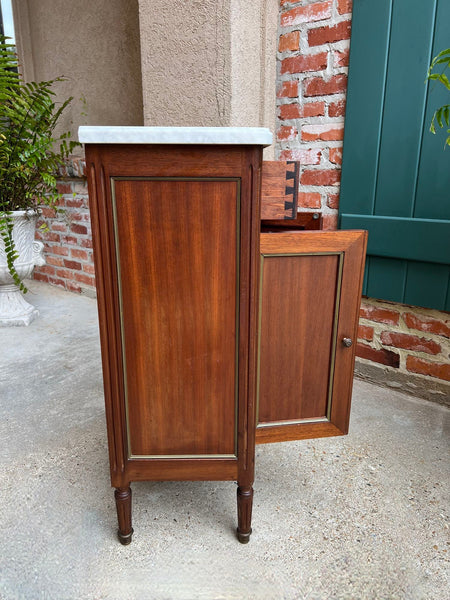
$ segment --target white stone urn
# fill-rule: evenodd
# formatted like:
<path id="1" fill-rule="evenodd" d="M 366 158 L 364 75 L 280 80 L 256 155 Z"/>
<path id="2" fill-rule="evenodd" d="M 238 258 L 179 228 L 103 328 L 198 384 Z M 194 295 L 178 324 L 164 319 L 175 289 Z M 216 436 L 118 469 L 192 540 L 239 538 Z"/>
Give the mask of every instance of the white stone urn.
<path id="1" fill-rule="evenodd" d="M 31 276 L 35 265 L 45 265 L 43 254 L 44 245 L 40 242 L 34 241 L 36 225 L 38 215 L 37 211 L 15 211 L 11 213 L 14 222 L 13 237 L 15 248 L 19 256 L 14 263 L 18 275 L 21 281 Z M 25 300 L 24 296 L 15 283 L 8 270 L 3 239 L 0 236 L 0 326 L 27 326 L 39 315 L 39 311 Z"/>

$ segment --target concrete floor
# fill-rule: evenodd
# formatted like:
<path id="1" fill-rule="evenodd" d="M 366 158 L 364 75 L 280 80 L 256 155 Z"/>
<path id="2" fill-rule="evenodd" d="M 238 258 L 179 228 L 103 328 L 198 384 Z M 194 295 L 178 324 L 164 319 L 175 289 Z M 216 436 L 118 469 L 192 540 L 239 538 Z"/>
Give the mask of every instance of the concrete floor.
<path id="1" fill-rule="evenodd" d="M 32 281 L 29 299 L 42 311 L 39 319 L 27 328 L 0 329 L 0 432 L 1 438 L 0 501 L 0 599 L 110 600 L 245 599 L 357 600 L 378 599 L 444 600 L 450 597 L 448 581 L 449 535 L 449 411 L 440 406 L 360 381 L 355 382 L 350 435 L 346 437 L 258 446 L 252 539 L 246 547 L 235 540 L 235 484 L 228 482 L 153 482 L 133 484 L 134 539 L 130 546 L 121 546 L 116 539 L 116 516 L 109 478 L 96 307 L 96 301 Z"/>

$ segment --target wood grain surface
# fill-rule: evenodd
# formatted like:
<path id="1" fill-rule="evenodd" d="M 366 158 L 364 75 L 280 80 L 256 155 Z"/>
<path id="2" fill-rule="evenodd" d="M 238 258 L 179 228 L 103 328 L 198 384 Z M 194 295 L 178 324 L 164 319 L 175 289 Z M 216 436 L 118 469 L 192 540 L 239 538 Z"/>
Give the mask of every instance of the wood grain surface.
<path id="1" fill-rule="evenodd" d="M 238 274 L 238 216 L 239 202 L 237 181 L 197 181 L 119 180 L 114 182 L 117 216 L 116 220 L 122 303 L 121 311 L 125 344 L 128 426 L 131 455 L 161 455 L 236 454 L 236 333 Z"/>
<path id="2" fill-rule="evenodd" d="M 313 230 L 321 230 L 323 226 L 323 220 L 321 212 L 297 212 L 294 219 L 261 219 L 261 232 L 266 233 L 281 231 L 290 231 Z"/>
<path id="3" fill-rule="evenodd" d="M 86 153 L 95 260 L 106 411 L 112 485 L 118 489 L 116 496 L 121 543 L 131 540 L 131 482 L 150 480 L 236 480 L 238 485 L 238 539 L 245 544 L 250 537 L 256 439 L 257 443 L 346 434 L 348 427 L 355 345 L 348 349 L 342 343 L 343 337 L 356 338 L 366 239 L 365 232 L 331 232 L 313 231 L 260 233 L 260 212 L 262 147 L 87 145 Z M 261 303 L 261 360 L 258 364 L 258 316 L 260 243 L 264 261 Z M 274 180 L 265 191 L 278 194 Z M 257 428 L 257 389 L 259 384 L 259 424 Z"/>
<path id="4" fill-rule="evenodd" d="M 180 146 L 87 144 L 86 154 L 95 261 L 111 481 L 117 492 L 120 541 L 127 544 L 131 539 L 131 497 L 129 487 L 132 481 L 161 480 L 235 480 L 238 485 L 238 537 L 243 543 L 249 539 L 255 452 L 255 442 L 260 209 L 262 148 L 258 146 Z"/>
<path id="5" fill-rule="evenodd" d="M 297 213 L 299 177 L 299 163 L 295 161 L 263 161 L 262 171 L 261 192 L 261 219 L 294 219 Z"/>
<path id="6" fill-rule="evenodd" d="M 86 145 L 86 153 L 96 272 L 106 411 L 112 486 L 126 489 L 131 481 L 171 479 L 196 480 L 236 479 L 244 491 L 253 484 L 255 434 L 259 244 L 259 215 L 262 151 L 261 147 L 217 146 Z M 157 389 L 156 413 L 149 410 L 150 384 L 135 379 L 148 376 L 146 370 L 162 382 L 173 376 L 168 385 L 173 394 L 167 407 L 162 391 Z M 164 305 L 158 307 L 159 319 L 144 314 L 144 330 L 138 322 L 152 299 L 181 313 L 181 320 L 164 323 Z M 196 394 L 192 404 L 189 394 L 182 410 L 184 422 L 173 414 L 181 390 Z M 128 385 L 140 395 L 133 400 L 133 423 L 129 426 L 125 397 Z M 149 367 L 147 356 L 163 345 L 168 373 L 163 374 L 162 358 Z M 154 439 L 145 432 L 152 419 L 164 419 L 165 439 L 158 430 Z M 164 337 L 166 331 L 189 336 L 179 349 Z M 132 458 L 129 451 L 171 453 L 150 455 L 158 458 Z M 158 246 L 158 264 L 153 266 L 146 247 Z M 159 290 L 155 281 L 150 285 L 140 271 L 148 275 L 151 269 L 163 286 Z M 217 390 L 217 408 L 206 405 L 206 397 Z M 205 349 L 214 353 L 210 363 L 201 361 L 200 354 Z M 122 211 L 124 223 L 114 225 L 114 195 L 117 215 Z M 179 358 L 185 378 L 171 368 Z M 159 220 L 159 231 L 153 232 L 151 220 Z M 240 196 L 240 214 L 235 206 L 238 188 Z M 139 231 L 145 235 L 141 243 L 134 239 Z M 215 344 L 220 334 L 222 338 L 220 354 Z M 157 335 L 156 347 L 147 335 Z M 133 447 L 130 435 L 134 432 L 137 446 Z M 120 299 L 121 287 L 128 298 Z M 189 307 L 180 302 L 180 295 L 184 297 Z M 129 283 L 135 292 L 125 291 Z M 166 189 L 163 180 L 172 180 Z M 151 191 L 142 191 L 148 183 Z M 207 274 L 213 274 L 213 284 Z M 124 321 L 123 308 L 128 315 Z"/>
<path id="7" fill-rule="evenodd" d="M 300 254 L 296 256 L 267 256 L 263 263 L 262 309 L 260 359 L 259 423 L 319 417 L 326 417 L 329 384 L 330 360 L 333 335 L 334 317 L 339 266 L 339 255 L 312 256 Z"/>
<path id="8" fill-rule="evenodd" d="M 357 329 L 367 234 L 359 231 L 271 233 L 261 234 L 261 253 L 264 257 L 262 273 L 259 384 L 259 404 L 256 437 L 258 443 L 319 437 L 344 434 L 348 431 Z M 344 337 L 354 340 L 350 348 L 343 344 Z"/>

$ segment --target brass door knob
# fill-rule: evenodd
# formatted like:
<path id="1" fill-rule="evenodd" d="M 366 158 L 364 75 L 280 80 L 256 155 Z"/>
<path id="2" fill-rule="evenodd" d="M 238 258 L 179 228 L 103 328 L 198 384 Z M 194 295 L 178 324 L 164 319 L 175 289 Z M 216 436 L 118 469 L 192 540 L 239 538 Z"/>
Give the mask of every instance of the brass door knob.
<path id="1" fill-rule="evenodd" d="M 345 337 L 342 340 L 343 345 L 348 348 L 349 347 L 351 347 L 353 343 L 353 340 L 351 338 Z"/>

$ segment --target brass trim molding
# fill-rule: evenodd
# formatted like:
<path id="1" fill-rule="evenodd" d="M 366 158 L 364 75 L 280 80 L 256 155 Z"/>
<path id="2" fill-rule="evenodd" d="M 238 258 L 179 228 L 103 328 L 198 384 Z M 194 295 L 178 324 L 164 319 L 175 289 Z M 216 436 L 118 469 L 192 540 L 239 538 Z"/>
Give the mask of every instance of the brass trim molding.
<path id="1" fill-rule="evenodd" d="M 228 459 L 237 459 L 237 454 L 181 454 L 147 455 L 134 455 L 130 454 L 128 457 L 129 460 L 150 459 L 162 459 L 160 460 L 167 459 Z"/>
<path id="2" fill-rule="evenodd" d="M 129 460 L 138 459 L 212 459 L 223 459 L 228 458 L 237 459 L 239 391 L 239 328 L 240 308 L 239 304 L 240 294 L 240 261 L 241 211 L 241 179 L 234 177 L 145 177 L 114 176 L 110 177 L 116 264 L 118 285 L 122 355 L 124 390 L 125 417 L 127 437 L 127 456 Z M 187 454 L 153 455 L 133 455 L 131 449 L 131 439 L 129 423 L 129 413 L 126 358 L 123 313 L 122 282 L 120 263 L 120 251 L 118 237 L 118 222 L 115 183 L 117 181 L 168 181 L 205 182 L 235 182 L 237 187 L 236 200 L 236 217 L 237 221 L 236 236 L 236 333 L 235 356 L 235 411 L 234 454 Z"/>
<path id="3" fill-rule="evenodd" d="M 288 420 L 276 421 L 265 423 L 259 423 L 257 426 L 258 429 L 268 428 L 278 426 L 282 426 L 286 425 L 286 426 L 302 424 L 307 423 L 326 423 L 330 420 L 326 417 L 311 417 L 313 418 L 308 418 L 296 420 Z"/>

